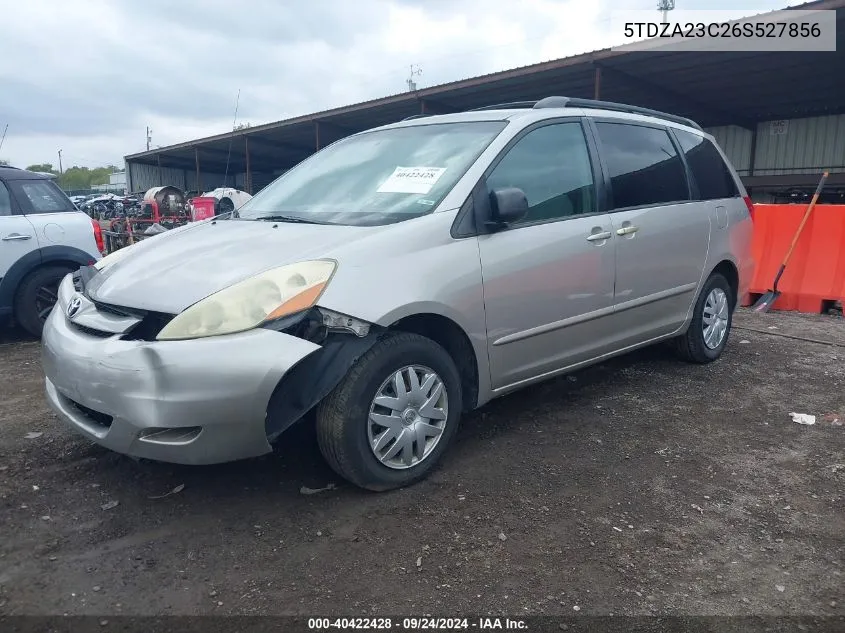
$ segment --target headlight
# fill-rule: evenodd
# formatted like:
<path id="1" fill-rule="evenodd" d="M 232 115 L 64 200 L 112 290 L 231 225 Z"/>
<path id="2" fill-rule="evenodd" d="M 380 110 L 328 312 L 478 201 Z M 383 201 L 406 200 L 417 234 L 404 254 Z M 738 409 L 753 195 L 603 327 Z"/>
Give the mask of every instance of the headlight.
<path id="1" fill-rule="evenodd" d="M 133 245 L 129 245 L 122 248 L 107 255 L 96 262 L 93 267 L 100 271 L 106 266 L 113 264 L 122 259 Z"/>
<path id="2" fill-rule="evenodd" d="M 315 260 L 285 266 L 267 271 L 222 290 L 196 303 L 174 318 L 157 336 L 157 340 L 172 340 L 189 339 L 235 333 L 255 328 L 265 322 L 274 320 L 312 307 L 322 294 L 336 268 L 336 262 L 328 260 Z"/>

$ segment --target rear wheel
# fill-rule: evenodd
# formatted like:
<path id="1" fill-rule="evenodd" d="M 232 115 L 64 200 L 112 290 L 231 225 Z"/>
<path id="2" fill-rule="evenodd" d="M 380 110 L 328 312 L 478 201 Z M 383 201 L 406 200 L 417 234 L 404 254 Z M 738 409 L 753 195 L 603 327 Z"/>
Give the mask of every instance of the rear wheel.
<path id="1" fill-rule="evenodd" d="M 47 317 L 52 310 L 57 300 L 58 287 L 63 278 L 73 270 L 63 266 L 46 266 L 29 273 L 23 280 L 17 290 L 15 301 L 15 319 L 26 331 L 36 337 L 40 337 Z"/>
<path id="2" fill-rule="evenodd" d="M 461 383 L 458 371 L 448 353 L 432 340 L 415 334 L 391 333 L 377 343 L 358 360 L 340 384 L 320 404 L 317 411 L 318 444 L 327 462 L 342 477 L 363 488 L 380 491 L 410 485 L 427 476 L 436 466 L 456 433 L 462 407 Z"/>
<path id="3" fill-rule="evenodd" d="M 733 310 L 735 303 L 734 292 L 726 278 L 717 273 L 710 276 L 703 287 L 694 307 L 693 317 L 687 332 L 674 340 L 677 353 L 686 361 L 702 364 L 712 362 L 720 357 L 727 343 L 732 323 Z"/>

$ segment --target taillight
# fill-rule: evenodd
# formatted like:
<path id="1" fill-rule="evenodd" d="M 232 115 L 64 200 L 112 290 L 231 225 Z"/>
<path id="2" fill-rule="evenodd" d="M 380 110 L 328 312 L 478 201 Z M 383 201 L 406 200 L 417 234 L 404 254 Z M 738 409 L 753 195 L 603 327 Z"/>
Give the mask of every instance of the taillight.
<path id="1" fill-rule="evenodd" d="M 754 209 L 752 201 L 750 197 L 751 196 L 745 196 L 743 199 L 748 209 L 749 215 L 753 222 L 754 216 Z"/>
<path id="2" fill-rule="evenodd" d="M 91 221 L 98 250 L 103 253 L 105 249 L 101 227 L 98 222 L 92 219 Z"/>

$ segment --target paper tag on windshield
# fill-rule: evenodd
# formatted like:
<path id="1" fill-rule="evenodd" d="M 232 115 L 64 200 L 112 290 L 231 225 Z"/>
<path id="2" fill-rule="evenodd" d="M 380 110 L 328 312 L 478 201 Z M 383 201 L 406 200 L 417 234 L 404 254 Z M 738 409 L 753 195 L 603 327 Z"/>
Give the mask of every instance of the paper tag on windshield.
<path id="1" fill-rule="evenodd" d="M 397 167 L 391 175 L 382 184 L 377 190 L 378 193 L 402 193 L 427 194 L 443 174 L 447 168 L 427 167 Z"/>

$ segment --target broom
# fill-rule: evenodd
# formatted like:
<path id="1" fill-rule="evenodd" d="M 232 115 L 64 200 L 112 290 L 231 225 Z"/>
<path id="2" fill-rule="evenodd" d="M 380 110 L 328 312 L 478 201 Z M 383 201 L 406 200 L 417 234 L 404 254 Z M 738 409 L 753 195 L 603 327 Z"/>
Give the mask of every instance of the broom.
<path id="1" fill-rule="evenodd" d="M 773 304 L 781 294 L 778 290 L 778 284 L 803 230 L 814 208 L 829 174 L 826 170 L 822 176 L 820 181 L 800 223 L 793 238 L 792 242 L 774 279 L 773 286 L 771 290 L 761 296 L 752 308 L 756 312 L 768 312 Z"/>

